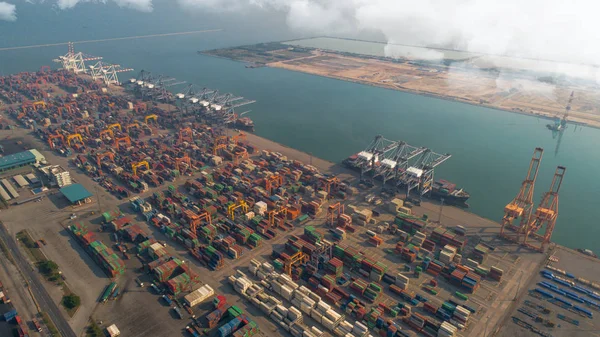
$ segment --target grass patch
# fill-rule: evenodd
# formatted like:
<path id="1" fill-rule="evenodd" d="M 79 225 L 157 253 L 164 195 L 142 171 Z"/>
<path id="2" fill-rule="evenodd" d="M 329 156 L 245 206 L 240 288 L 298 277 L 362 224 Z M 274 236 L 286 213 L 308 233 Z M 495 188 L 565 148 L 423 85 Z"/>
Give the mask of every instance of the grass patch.
<path id="1" fill-rule="evenodd" d="M 97 325 L 94 319 L 92 317 L 91 322 L 86 331 L 86 336 L 89 337 L 104 337 L 105 335 L 101 328 Z"/>
<path id="2" fill-rule="evenodd" d="M 54 261 L 48 260 L 38 247 L 37 243 L 33 240 L 26 230 L 24 230 L 16 234 L 18 240 L 26 249 L 31 258 L 34 260 L 39 271 L 45 278 L 48 282 L 53 282 L 57 285 L 62 286 L 63 298 L 61 303 L 71 318 L 75 314 L 80 305 L 80 298 L 70 290 L 68 286 L 64 282 L 58 266 Z M 69 299 L 77 298 L 77 301 L 65 300 L 66 298 Z"/>
<path id="3" fill-rule="evenodd" d="M 27 231 L 23 229 L 23 231 L 18 232 L 16 236 L 19 241 L 27 250 L 30 256 L 36 264 L 43 261 L 47 260 L 43 253 L 41 252 L 36 243 L 31 237 Z"/>
<path id="4" fill-rule="evenodd" d="M 14 265 L 15 264 L 14 259 L 12 255 L 9 251 L 4 240 L 0 239 L 0 249 L 5 257 Z"/>
<path id="5" fill-rule="evenodd" d="M 81 301 L 80 297 L 71 291 L 66 284 L 64 284 L 62 289 L 64 294 L 61 303 L 66 310 L 70 317 L 73 317 L 74 315 L 77 311 L 81 303 Z"/>
<path id="6" fill-rule="evenodd" d="M 52 337 L 60 337 L 60 334 L 57 329 L 53 322 L 50 318 L 46 312 L 41 312 L 42 318 L 50 333 Z"/>

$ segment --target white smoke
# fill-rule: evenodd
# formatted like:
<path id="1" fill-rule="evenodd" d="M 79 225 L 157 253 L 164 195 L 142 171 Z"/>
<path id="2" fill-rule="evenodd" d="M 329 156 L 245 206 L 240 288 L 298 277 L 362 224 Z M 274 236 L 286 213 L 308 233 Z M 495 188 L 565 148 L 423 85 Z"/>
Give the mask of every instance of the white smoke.
<path id="1" fill-rule="evenodd" d="M 378 31 L 384 34 L 389 44 L 386 48 L 386 56 L 404 57 L 408 49 L 395 47 L 394 44 L 402 44 L 456 49 L 477 53 L 504 55 L 582 64 L 600 64 L 600 44 L 596 43 L 596 32 L 600 30 L 600 21 L 596 17 L 600 3 L 593 0 L 575 0 L 571 1 L 555 0 L 387 0 L 227 0 L 223 1 L 215 0 L 178 0 L 183 7 L 217 11 L 255 7 L 285 16 L 290 27 L 305 32 L 325 34 L 338 33 L 354 33 L 358 31 Z M 443 57 L 443 53 L 414 49 L 409 51 L 429 60 Z M 578 72 L 584 72 L 588 78 L 600 77 L 599 71 L 586 67 L 579 67 Z M 564 66 L 554 65 L 555 71 L 563 71 Z"/>
<path id="2" fill-rule="evenodd" d="M 412 49 L 395 47 L 399 44 L 454 49 L 477 53 L 512 56 L 570 63 L 578 66 L 565 66 L 557 63 L 546 65 L 543 72 L 552 71 L 563 73 L 567 71 L 585 75 L 588 79 L 600 79 L 600 69 L 580 65 L 600 65 L 600 45 L 597 41 L 596 32 L 600 31 L 600 21 L 595 18 L 600 8 L 600 2 L 593 0 L 505 0 L 501 1 L 495 0 L 162 0 L 175 3 L 187 10 L 195 10 L 200 14 L 207 11 L 218 12 L 226 11 L 247 14 L 250 9 L 262 10 L 267 14 L 284 16 L 289 27 L 301 33 L 324 34 L 340 34 L 353 35 L 362 31 L 381 32 L 387 40 L 386 55 L 393 57 L 419 57 L 429 60 L 443 59 L 443 53 L 416 48 Z M 106 3 L 111 1 L 121 6 L 144 11 L 152 11 L 152 0 L 47 0 L 56 2 L 61 9 L 71 8 L 82 2 Z M 507 63 L 498 58 L 487 58 L 488 67 Z M 14 12 L 8 16 L 14 19 Z"/>
<path id="3" fill-rule="evenodd" d="M 13 4 L 8 3 L 3 1 L 0 1 L 0 20 L 9 21 L 14 21 L 17 19 L 16 12 L 16 6 Z"/>
<path id="4" fill-rule="evenodd" d="M 89 2 L 90 3 L 99 3 L 104 4 L 110 1 L 114 2 L 121 7 L 128 8 L 145 12 L 151 12 L 153 9 L 152 0 L 57 0 L 56 4 L 59 8 L 64 10 L 73 8 L 79 3 Z"/>

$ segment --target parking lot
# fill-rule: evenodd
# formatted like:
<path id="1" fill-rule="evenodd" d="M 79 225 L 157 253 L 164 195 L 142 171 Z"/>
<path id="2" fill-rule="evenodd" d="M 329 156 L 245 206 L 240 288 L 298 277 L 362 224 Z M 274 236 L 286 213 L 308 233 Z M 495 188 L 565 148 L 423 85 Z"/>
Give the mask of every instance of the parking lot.
<path id="1" fill-rule="evenodd" d="M 532 281 L 526 286 L 527 292 L 520 300 L 516 306 L 516 310 L 511 315 L 511 319 L 497 336 L 505 337 L 543 335 L 557 337 L 569 337 L 600 336 L 600 313 L 598 309 L 551 291 L 538 284 L 542 282 L 547 282 L 564 289 L 570 288 L 543 277 L 539 271 L 545 270 L 565 279 L 573 281 L 577 285 L 598 292 L 598 290 L 580 283 L 573 279 L 546 268 L 539 268 L 535 274 Z M 553 260 L 558 262 L 545 261 L 554 267 L 569 272 L 577 278 L 582 278 L 597 283 L 600 279 L 600 260 L 593 258 L 563 247 L 558 247 L 553 254 Z M 575 305 L 592 312 L 594 318 L 589 318 L 573 309 Z M 555 298 L 550 298 L 533 291 L 537 288 L 547 291 Z M 563 305 L 554 299 L 560 299 L 573 304 L 570 308 Z M 598 303 L 599 301 L 583 294 L 575 292 L 579 296 Z M 529 328 L 527 323 L 540 332 L 538 333 Z"/>

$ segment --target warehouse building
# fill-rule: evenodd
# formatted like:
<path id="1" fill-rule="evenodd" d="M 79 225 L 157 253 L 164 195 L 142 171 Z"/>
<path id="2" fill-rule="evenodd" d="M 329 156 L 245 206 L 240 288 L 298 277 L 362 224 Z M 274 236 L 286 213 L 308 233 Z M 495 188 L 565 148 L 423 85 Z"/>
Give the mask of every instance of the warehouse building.
<path id="1" fill-rule="evenodd" d="M 30 150 L 13 154 L 4 156 L 5 157 L 0 158 L 0 172 L 3 172 L 12 169 L 29 165 L 44 163 L 46 162 L 45 158 L 38 150 L 33 149 Z"/>
<path id="2" fill-rule="evenodd" d="M 72 205 L 77 206 L 89 203 L 91 203 L 92 199 L 91 200 L 92 194 L 80 184 L 72 184 L 67 186 L 60 189 L 60 191 L 67 199 Z"/>
<path id="3" fill-rule="evenodd" d="M 13 177 L 13 179 L 19 187 L 19 188 L 23 188 L 29 186 L 29 181 L 28 183 L 22 175 L 17 175 Z"/>
<path id="4" fill-rule="evenodd" d="M 2 179 L 0 182 L 1 182 L 3 186 L 6 190 L 11 196 L 13 198 L 17 198 L 20 196 L 19 194 L 10 183 L 7 179 Z"/>
<path id="5" fill-rule="evenodd" d="M 8 201 L 12 199 L 6 190 L 0 184 L 0 196 L 4 201 Z"/>

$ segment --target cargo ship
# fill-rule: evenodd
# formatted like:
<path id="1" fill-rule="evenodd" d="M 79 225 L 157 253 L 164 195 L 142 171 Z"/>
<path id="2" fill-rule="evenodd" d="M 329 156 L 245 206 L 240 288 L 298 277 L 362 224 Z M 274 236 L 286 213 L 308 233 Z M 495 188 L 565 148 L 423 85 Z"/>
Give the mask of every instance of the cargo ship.
<path id="1" fill-rule="evenodd" d="M 235 120 L 234 127 L 241 130 L 252 132 L 254 132 L 254 123 L 250 118 L 246 117 L 242 117 Z"/>
<path id="2" fill-rule="evenodd" d="M 443 198 L 445 203 L 460 206 L 467 206 L 466 202 L 470 198 L 470 194 L 462 189 L 457 189 L 455 184 L 442 179 L 434 182 L 432 189 L 429 195 L 430 198 L 439 200 Z M 355 170 L 361 170 L 358 161 L 358 153 L 345 159 L 342 163 L 345 167 Z"/>
<path id="3" fill-rule="evenodd" d="M 457 189 L 456 184 L 449 182 L 445 180 L 434 181 L 430 195 L 434 199 L 444 199 L 444 203 L 451 204 L 461 205 L 466 204 L 466 201 L 470 198 L 470 194 L 462 189 Z"/>

